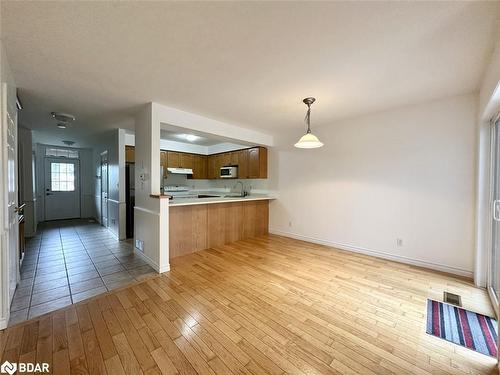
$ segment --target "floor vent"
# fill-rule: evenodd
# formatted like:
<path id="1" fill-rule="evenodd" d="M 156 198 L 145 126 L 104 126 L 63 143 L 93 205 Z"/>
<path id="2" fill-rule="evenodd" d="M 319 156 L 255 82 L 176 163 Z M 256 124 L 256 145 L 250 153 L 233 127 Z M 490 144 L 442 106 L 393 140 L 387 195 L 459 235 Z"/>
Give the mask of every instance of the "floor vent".
<path id="1" fill-rule="evenodd" d="M 448 292 L 445 291 L 444 294 L 444 299 L 443 297 L 444 302 L 458 306 L 462 306 L 461 302 L 461 298 L 460 295 L 455 294 Z"/>

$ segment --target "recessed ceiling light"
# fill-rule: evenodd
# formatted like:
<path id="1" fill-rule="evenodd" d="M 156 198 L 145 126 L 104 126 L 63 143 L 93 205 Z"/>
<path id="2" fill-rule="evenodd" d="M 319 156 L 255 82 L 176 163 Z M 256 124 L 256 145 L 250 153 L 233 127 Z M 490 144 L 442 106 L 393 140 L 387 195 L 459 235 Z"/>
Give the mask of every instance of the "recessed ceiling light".
<path id="1" fill-rule="evenodd" d="M 65 129 L 67 128 L 66 124 L 63 123 L 59 123 L 58 122 L 57 127 L 61 129 Z"/>
<path id="2" fill-rule="evenodd" d="M 187 141 L 192 142 L 198 139 L 198 137 L 194 135 L 188 134 L 187 133 L 184 137 Z"/>

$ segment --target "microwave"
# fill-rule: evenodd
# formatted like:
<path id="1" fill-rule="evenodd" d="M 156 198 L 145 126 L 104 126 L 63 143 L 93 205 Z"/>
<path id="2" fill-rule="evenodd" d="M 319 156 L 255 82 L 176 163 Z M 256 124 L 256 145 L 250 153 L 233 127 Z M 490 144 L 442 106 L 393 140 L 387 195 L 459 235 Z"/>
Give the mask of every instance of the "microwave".
<path id="1" fill-rule="evenodd" d="M 238 177 L 237 173 L 238 171 L 238 167 L 236 166 L 225 166 L 220 168 L 220 178 L 236 178 Z"/>

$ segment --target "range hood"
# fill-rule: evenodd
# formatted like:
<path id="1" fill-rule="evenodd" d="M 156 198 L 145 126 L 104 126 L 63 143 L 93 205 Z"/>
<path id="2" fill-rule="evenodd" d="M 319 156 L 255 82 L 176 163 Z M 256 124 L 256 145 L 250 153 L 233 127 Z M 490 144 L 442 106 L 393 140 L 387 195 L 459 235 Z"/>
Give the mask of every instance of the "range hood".
<path id="1" fill-rule="evenodd" d="M 192 169 L 186 168 L 167 168 L 168 173 L 175 174 L 192 175 L 193 173 Z"/>

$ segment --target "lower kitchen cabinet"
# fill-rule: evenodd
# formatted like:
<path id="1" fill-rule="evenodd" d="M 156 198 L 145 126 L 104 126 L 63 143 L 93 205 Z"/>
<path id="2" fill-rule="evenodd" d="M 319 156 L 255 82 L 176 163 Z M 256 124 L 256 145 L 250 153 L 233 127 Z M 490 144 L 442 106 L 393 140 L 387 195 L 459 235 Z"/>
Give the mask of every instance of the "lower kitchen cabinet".
<path id="1" fill-rule="evenodd" d="M 240 240 L 267 234 L 269 222 L 269 200 L 257 200 L 256 201 L 175 206 L 169 207 L 169 257 L 173 258 L 194 252 Z"/>

